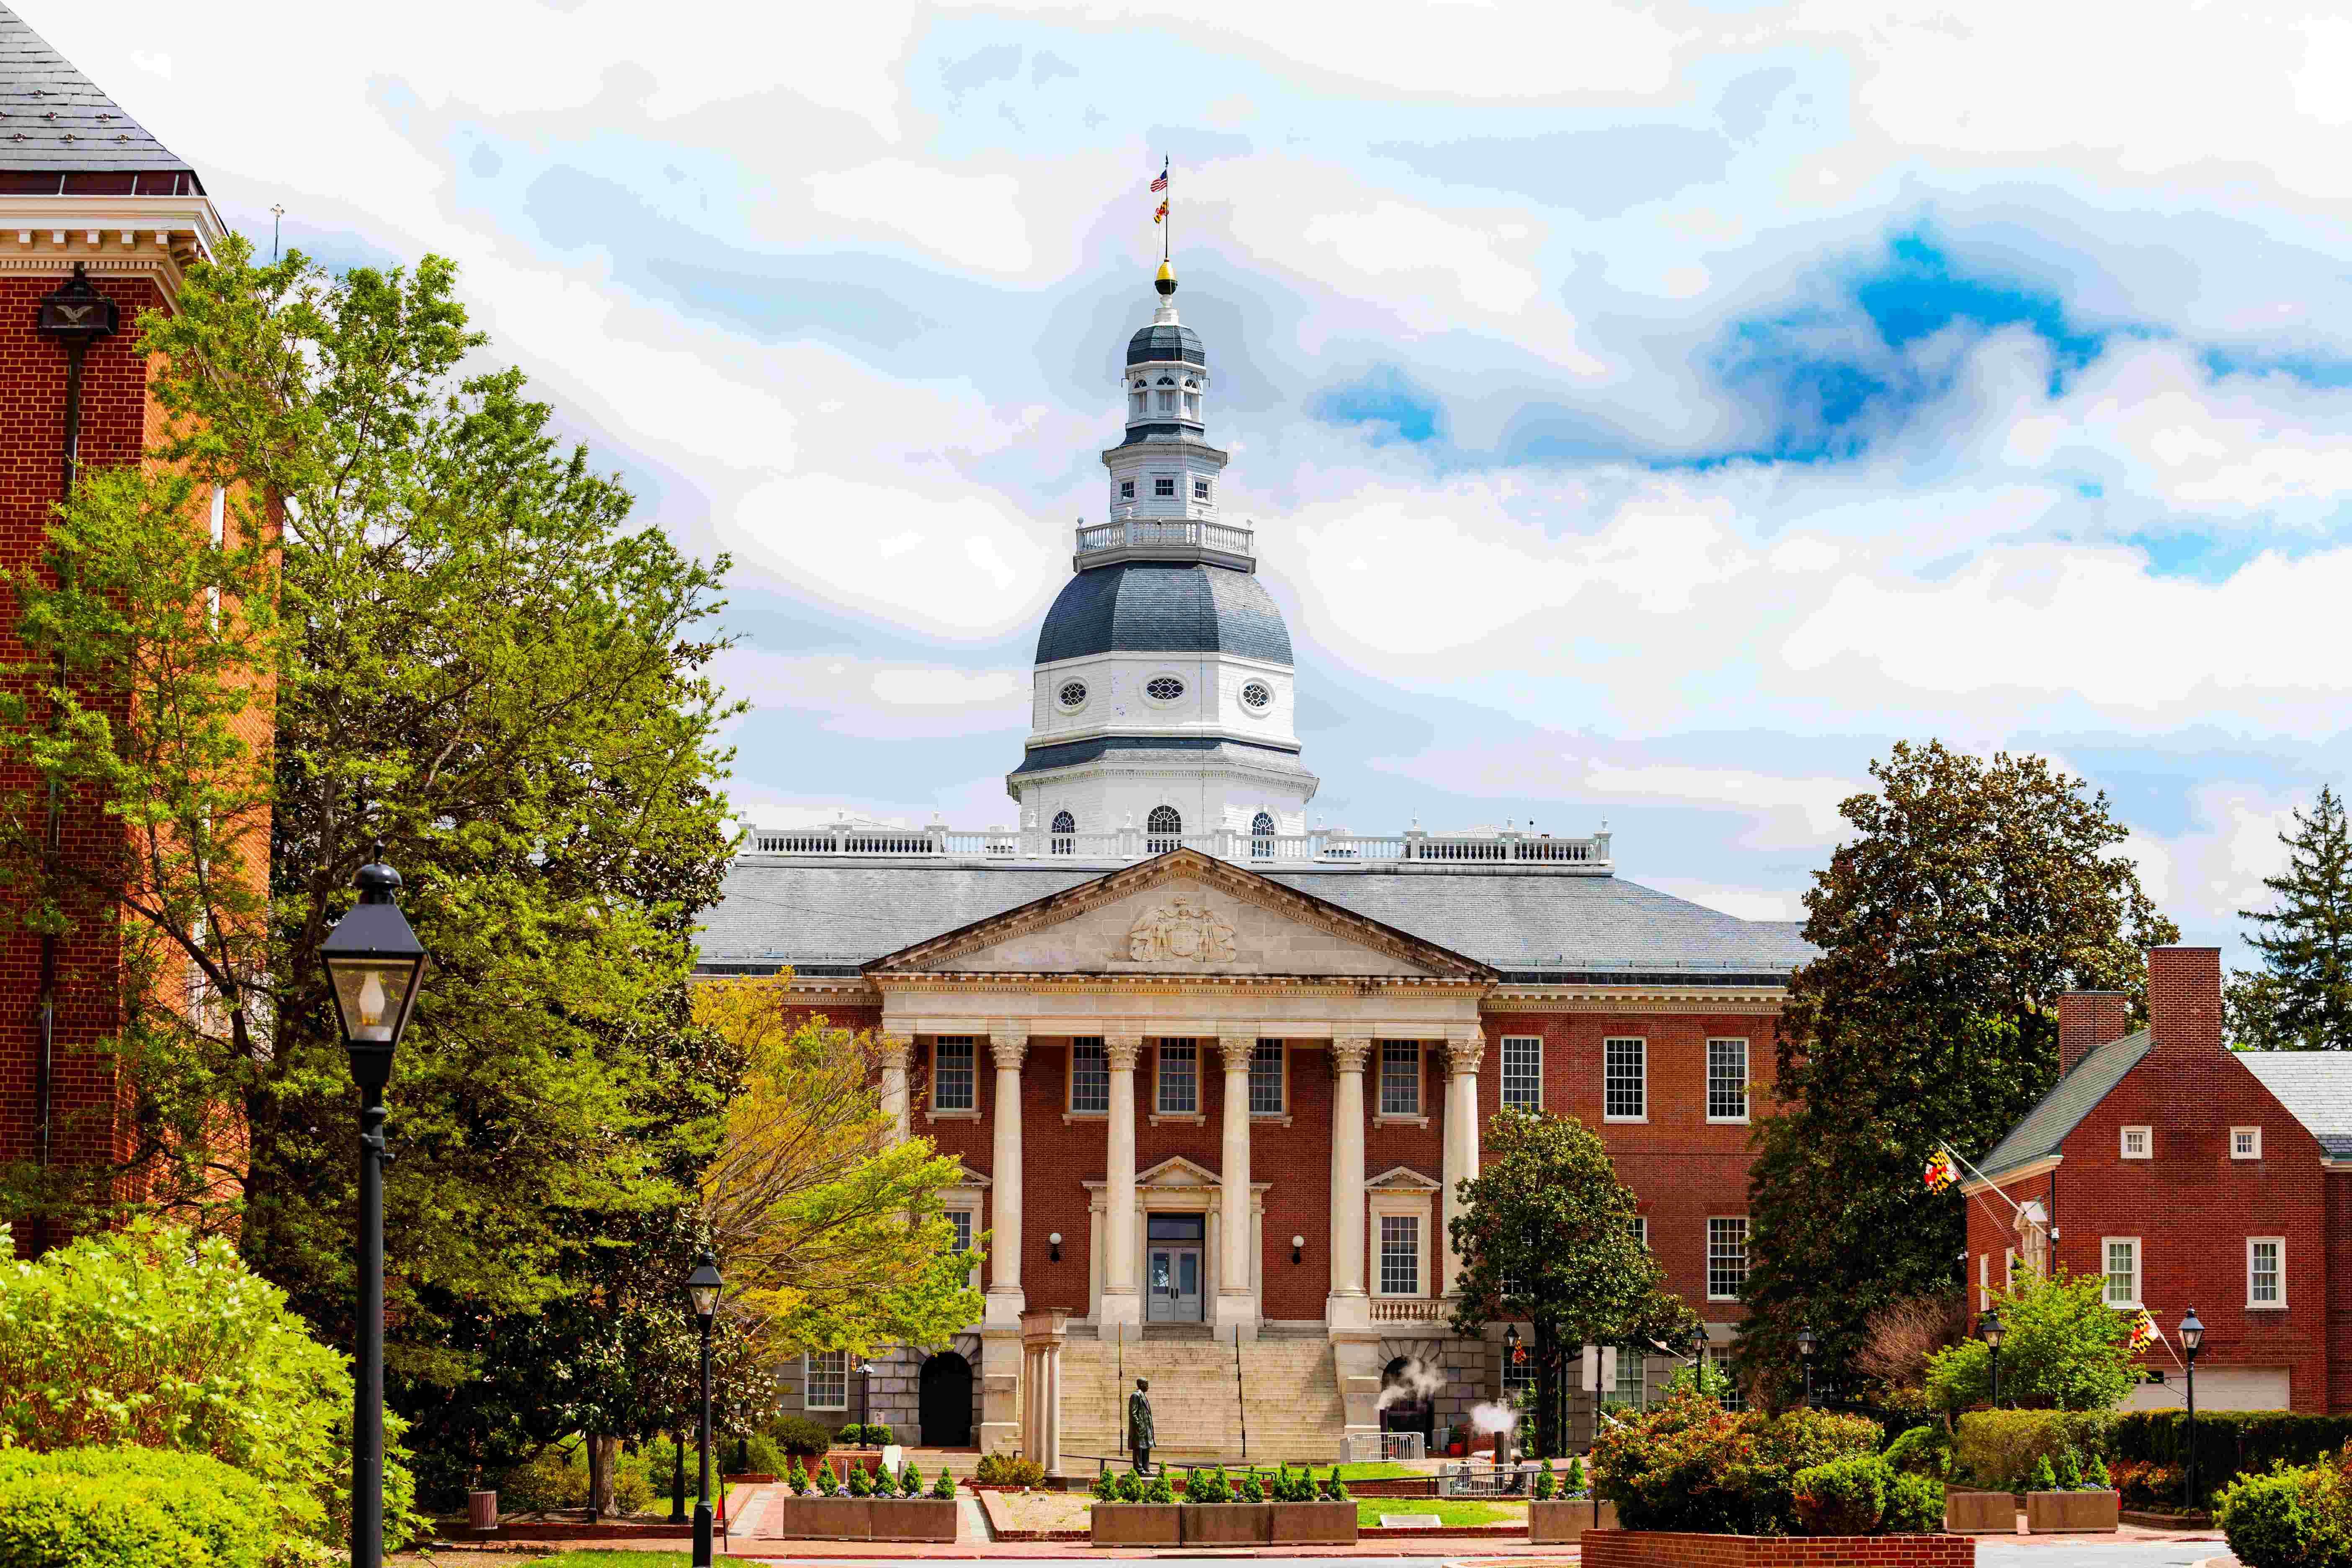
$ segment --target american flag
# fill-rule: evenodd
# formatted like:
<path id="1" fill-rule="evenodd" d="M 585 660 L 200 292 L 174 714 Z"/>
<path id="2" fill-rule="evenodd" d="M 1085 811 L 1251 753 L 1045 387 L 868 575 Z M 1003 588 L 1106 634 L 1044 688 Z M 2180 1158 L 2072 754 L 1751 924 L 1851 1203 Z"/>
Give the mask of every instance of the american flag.
<path id="1" fill-rule="evenodd" d="M 1169 179 L 1167 164 L 1164 160 L 1162 172 L 1150 183 L 1150 191 L 1155 194 L 1164 191 L 1168 187 Z"/>

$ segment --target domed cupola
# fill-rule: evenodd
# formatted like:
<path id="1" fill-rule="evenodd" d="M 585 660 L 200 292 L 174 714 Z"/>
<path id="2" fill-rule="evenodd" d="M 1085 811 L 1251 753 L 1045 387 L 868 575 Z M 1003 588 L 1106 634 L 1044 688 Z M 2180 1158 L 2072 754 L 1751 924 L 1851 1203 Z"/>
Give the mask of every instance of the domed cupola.
<path id="1" fill-rule="evenodd" d="M 1305 808 L 1318 783 L 1297 759 L 1292 647 L 1280 610 L 1256 575 L 1253 528 L 1222 521 L 1218 495 L 1228 454 L 1206 443 L 1202 418 L 1210 372 L 1199 335 L 1176 320 L 1173 268 L 1163 258 L 1153 321 L 1130 337 L 1120 375 L 1127 426 L 1124 440 L 1101 453 L 1109 481 L 1108 521 L 1077 528 L 1074 572 L 1044 621 L 1036 649 L 1032 731 L 1023 763 L 1005 782 L 1023 809 L 1024 826 L 1076 853 L 1097 836 L 1142 831 L 1157 845 L 1236 833 L 1251 840 L 1306 833 Z"/>

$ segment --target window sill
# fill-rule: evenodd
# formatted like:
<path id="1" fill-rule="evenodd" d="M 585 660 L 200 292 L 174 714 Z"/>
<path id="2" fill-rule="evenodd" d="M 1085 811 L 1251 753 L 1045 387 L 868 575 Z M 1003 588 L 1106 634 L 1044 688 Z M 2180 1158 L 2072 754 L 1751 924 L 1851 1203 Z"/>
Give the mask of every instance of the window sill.
<path id="1" fill-rule="evenodd" d="M 1507 1110 L 1518 1110 L 1532 1114 L 1541 1115 L 1544 1108 L 1539 1101 L 1505 1101 L 1500 1109 Z"/>
<path id="2" fill-rule="evenodd" d="M 1108 1111 L 1071 1111 L 1066 1110 L 1061 1117 L 1066 1125 L 1086 1122 L 1095 1122 L 1107 1123 L 1108 1120 Z"/>
<path id="3" fill-rule="evenodd" d="M 1741 1298 L 1738 1294 L 1719 1295 L 1710 1293 L 1706 1299 L 1710 1303 L 1721 1302 L 1725 1303 L 1740 1301 Z"/>
<path id="4" fill-rule="evenodd" d="M 929 1109 L 924 1112 L 926 1121 L 975 1121 L 981 1119 L 981 1113 L 976 1110 L 944 1110 Z"/>
<path id="5" fill-rule="evenodd" d="M 1604 1123 L 1620 1124 L 1646 1124 L 1648 1121 L 1646 1114 L 1637 1115 L 1622 1115 L 1604 1114 Z"/>
<path id="6" fill-rule="evenodd" d="M 2142 1309 L 2143 1304 L 2137 1300 L 2120 1302 L 2106 1299 L 2103 1304 L 2109 1308 L 2120 1310 L 2135 1310 Z"/>
<path id="7" fill-rule="evenodd" d="M 1724 1117 L 1710 1115 L 1705 1119 L 1708 1125 L 1750 1125 L 1750 1120 L 1748 1116 Z"/>
<path id="8" fill-rule="evenodd" d="M 1288 1127 L 1292 1125 L 1293 1119 L 1289 1113 L 1256 1112 L 1251 1112 L 1250 1121 L 1254 1123 L 1265 1123 Z"/>
<path id="9" fill-rule="evenodd" d="M 2288 1303 L 2282 1301 L 2254 1302 L 2250 1301 L 2245 1304 L 2245 1310 L 2258 1312 L 2284 1312 L 2288 1310 Z"/>
<path id="10" fill-rule="evenodd" d="M 1373 1126 L 1411 1126 L 1425 1130 L 1429 1124 L 1429 1117 L 1424 1114 L 1381 1114 L 1373 1117 Z"/>
<path id="11" fill-rule="evenodd" d="M 1197 1126 L 1205 1125 L 1205 1114 L 1201 1112 L 1181 1113 L 1169 1112 L 1152 1112 L 1149 1118 L 1150 1125 L 1156 1126 L 1171 1124 Z"/>

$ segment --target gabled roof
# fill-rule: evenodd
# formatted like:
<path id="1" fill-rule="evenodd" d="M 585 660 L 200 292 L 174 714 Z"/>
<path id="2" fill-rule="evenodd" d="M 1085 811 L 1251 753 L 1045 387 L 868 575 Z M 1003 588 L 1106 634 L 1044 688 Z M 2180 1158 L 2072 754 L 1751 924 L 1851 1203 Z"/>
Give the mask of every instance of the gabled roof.
<path id="1" fill-rule="evenodd" d="M 164 147 L 83 73 L 56 51 L 5 4 L 0 4 L 0 171 L 58 173 L 154 172 L 193 174 L 190 165 Z"/>
<path id="2" fill-rule="evenodd" d="M 2320 1143 L 2325 1153 L 2331 1157 L 2352 1156 L 2352 1057 L 2332 1051 L 2265 1051 L 2236 1053 L 2236 1058 Z"/>
<path id="3" fill-rule="evenodd" d="M 2154 1042 L 2147 1029 L 2091 1050 L 1977 1165 L 1983 1177 L 1997 1180 L 2004 1173 L 2060 1153 L 2063 1141 L 2148 1052 Z"/>

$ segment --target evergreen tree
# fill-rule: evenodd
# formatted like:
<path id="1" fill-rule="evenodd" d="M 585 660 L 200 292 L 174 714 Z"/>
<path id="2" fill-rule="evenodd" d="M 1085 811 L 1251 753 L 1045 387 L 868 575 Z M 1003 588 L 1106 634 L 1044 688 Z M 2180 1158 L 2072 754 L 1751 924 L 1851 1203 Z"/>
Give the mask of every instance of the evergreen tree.
<path id="1" fill-rule="evenodd" d="M 2263 928 L 2249 938 L 2264 961 L 2261 980 L 2233 985 L 2233 1010 L 2242 1026 L 2232 1037 L 2252 1048 L 2352 1049 L 2352 836 L 2344 805 L 2329 786 L 2323 785 L 2312 813 L 2294 812 L 2295 830 L 2279 837 L 2290 854 L 2285 873 L 2263 880 L 2279 902 L 2268 911 L 2242 910 L 2240 915 Z"/>

